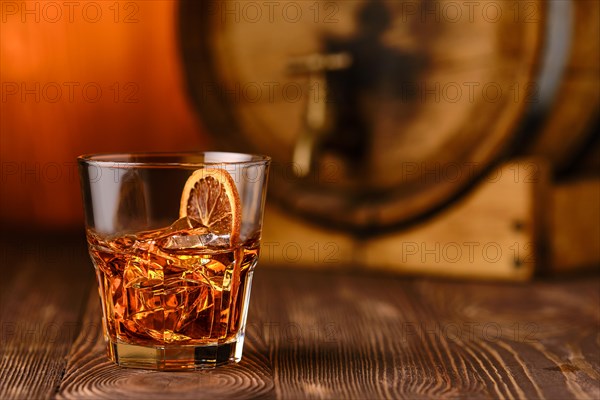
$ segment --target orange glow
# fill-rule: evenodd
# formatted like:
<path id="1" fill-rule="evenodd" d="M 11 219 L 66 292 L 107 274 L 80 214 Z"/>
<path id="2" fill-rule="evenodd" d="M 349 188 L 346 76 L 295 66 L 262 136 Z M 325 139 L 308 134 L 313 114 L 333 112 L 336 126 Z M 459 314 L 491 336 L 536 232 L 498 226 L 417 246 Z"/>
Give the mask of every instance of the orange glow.
<path id="1" fill-rule="evenodd" d="M 81 153 L 119 151 L 159 151 L 204 149 L 208 142 L 187 100 L 177 40 L 176 1 L 75 2 L 71 3 L 31 1 L 1 1 L 2 34 L 0 40 L 2 99 L 1 104 L 1 137 L 0 142 L 2 194 L 0 198 L 0 220 L 3 225 L 44 228 L 71 228 L 81 223 L 82 215 L 75 157 Z"/>

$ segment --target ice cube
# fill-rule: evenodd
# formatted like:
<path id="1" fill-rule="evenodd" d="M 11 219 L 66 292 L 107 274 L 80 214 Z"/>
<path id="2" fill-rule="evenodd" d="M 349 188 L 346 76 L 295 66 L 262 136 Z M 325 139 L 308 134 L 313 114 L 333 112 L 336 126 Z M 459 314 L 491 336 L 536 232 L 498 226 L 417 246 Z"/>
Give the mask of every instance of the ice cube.
<path id="1" fill-rule="evenodd" d="M 210 247 L 227 247 L 230 243 L 230 235 L 226 234 L 222 235 L 211 232 L 208 228 L 198 221 L 188 217 L 184 217 L 176 221 L 163 231 L 166 232 L 156 239 L 156 244 L 161 248 L 166 250 L 185 249 L 194 249 Z"/>
<path id="2" fill-rule="evenodd" d="M 127 288 L 131 287 L 138 288 L 143 288 L 152 287 L 157 285 L 161 285 L 164 279 L 164 274 L 163 270 L 166 265 L 173 262 L 174 258 L 161 252 L 157 246 L 150 242 L 136 242 L 132 247 L 125 266 L 124 273 L 124 286 Z"/>
<path id="3" fill-rule="evenodd" d="M 162 249 L 183 248 L 189 248 L 190 246 L 183 243 L 181 245 L 173 244 L 173 237 L 186 237 L 194 235 L 201 235 L 209 232 L 208 228 L 192 218 L 185 217 L 179 219 L 168 227 L 163 229 L 160 235 L 154 238 L 155 243 Z"/>
<path id="4" fill-rule="evenodd" d="M 162 246 L 165 249 L 194 249 L 210 247 L 227 247 L 230 243 L 230 237 L 228 234 L 224 235 L 218 235 L 208 231 L 203 233 L 195 232 L 193 234 L 177 235 L 170 236 Z"/>
<path id="5" fill-rule="evenodd" d="M 205 235 L 204 239 L 206 247 L 228 247 L 230 244 L 230 235 L 228 234 L 217 234 L 211 233 L 206 235 Z"/>

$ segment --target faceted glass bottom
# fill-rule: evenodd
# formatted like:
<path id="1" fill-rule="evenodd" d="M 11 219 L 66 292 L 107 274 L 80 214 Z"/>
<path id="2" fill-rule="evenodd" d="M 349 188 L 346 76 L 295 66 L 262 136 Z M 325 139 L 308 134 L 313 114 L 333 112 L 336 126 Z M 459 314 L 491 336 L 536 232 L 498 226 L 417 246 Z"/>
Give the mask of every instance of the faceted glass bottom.
<path id="1" fill-rule="evenodd" d="M 146 346 L 115 342 L 109 339 L 108 346 L 108 357 L 120 367 L 149 369 L 166 371 L 187 370 L 208 369 L 223 365 L 238 363 L 241 359 L 244 341 L 244 336 L 239 334 L 239 337 L 231 342 L 215 345 L 202 346 L 198 345 L 162 346 Z"/>

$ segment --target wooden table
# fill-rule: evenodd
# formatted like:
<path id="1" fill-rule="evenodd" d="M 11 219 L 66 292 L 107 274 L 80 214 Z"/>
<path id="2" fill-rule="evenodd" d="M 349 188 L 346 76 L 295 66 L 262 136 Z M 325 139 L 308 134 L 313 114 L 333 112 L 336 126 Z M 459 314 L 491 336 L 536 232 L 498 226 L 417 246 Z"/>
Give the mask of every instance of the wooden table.
<path id="1" fill-rule="evenodd" d="M 121 369 L 107 361 L 100 331 L 100 313 L 91 266 L 82 239 L 47 235 L 1 240 L 1 330 L 0 399 L 60 398 L 124 398 L 141 399 L 164 398 L 396 398 L 600 398 L 600 277 L 594 276 L 564 280 L 541 280 L 528 284 L 472 283 L 366 274 L 258 268 L 255 277 L 244 358 L 240 364 L 213 370 L 176 373 Z"/>

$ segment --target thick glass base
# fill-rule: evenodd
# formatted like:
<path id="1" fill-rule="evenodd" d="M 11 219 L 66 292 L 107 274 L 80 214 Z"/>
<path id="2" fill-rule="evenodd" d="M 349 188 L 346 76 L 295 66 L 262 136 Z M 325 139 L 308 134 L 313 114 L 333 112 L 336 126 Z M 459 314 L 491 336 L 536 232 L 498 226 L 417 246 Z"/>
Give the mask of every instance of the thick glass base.
<path id="1" fill-rule="evenodd" d="M 244 337 L 242 335 L 233 341 L 216 345 L 199 346 L 195 345 L 187 345 L 145 346 L 109 341 L 108 346 L 108 354 L 110 359 L 121 367 L 150 369 L 167 371 L 207 369 L 222 365 L 236 363 L 241 361 Z"/>

